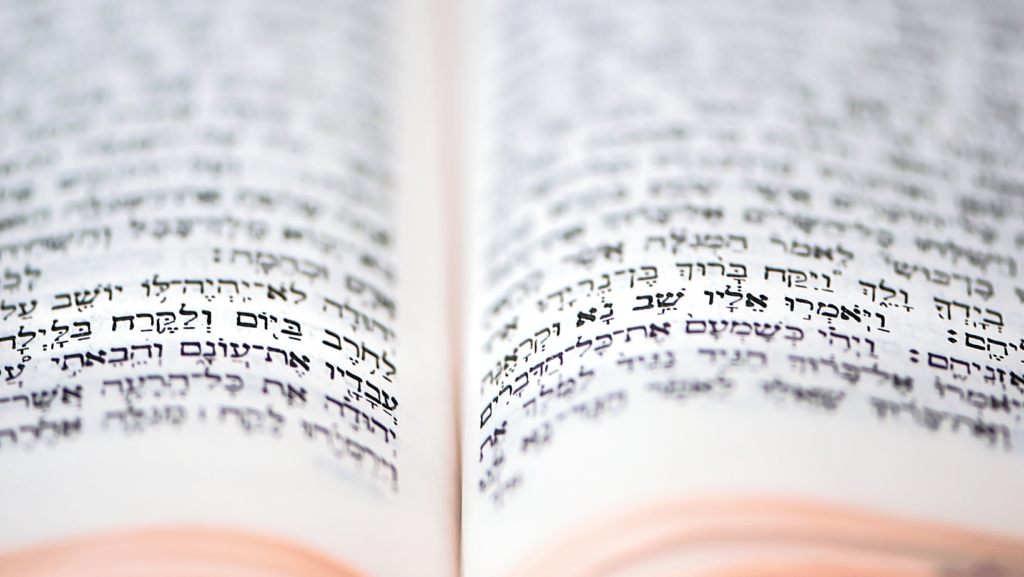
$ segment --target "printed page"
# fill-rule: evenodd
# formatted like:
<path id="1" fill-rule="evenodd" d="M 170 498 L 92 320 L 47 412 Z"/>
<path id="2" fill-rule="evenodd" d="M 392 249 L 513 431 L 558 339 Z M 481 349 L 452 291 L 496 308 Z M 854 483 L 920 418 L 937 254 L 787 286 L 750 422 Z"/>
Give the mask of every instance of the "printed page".
<path id="1" fill-rule="evenodd" d="M 456 567 L 457 504 L 454 423 L 440 237 L 442 212 L 435 141 L 433 55 L 427 3 L 335 1 L 258 2 L 5 2 L 0 17 L 0 333 L 0 547 L 5 552 L 67 538 L 163 527 L 236 529 L 299 542 L 371 575 L 452 575 Z"/>
<path id="2" fill-rule="evenodd" d="M 1021 537 L 1024 533 L 1024 504 L 1016 487 L 1024 472 L 1024 339 L 1022 116 L 1023 10 L 1015 3 L 910 2 L 496 2 L 482 2 L 469 19 L 468 207 L 464 387 L 464 566 L 467 577 L 500 576 L 570 531 L 613 511 L 679 497 L 799 499 Z"/>

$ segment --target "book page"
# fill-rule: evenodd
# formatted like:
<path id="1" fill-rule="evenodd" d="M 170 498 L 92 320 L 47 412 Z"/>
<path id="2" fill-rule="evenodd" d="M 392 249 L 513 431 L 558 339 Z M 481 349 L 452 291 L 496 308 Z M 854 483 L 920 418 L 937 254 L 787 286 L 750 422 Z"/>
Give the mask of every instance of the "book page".
<path id="1" fill-rule="evenodd" d="M 464 563 L 468 577 L 502 575 L 573 528 L 631 506 L 684 496 L 804 499 L 1017 536 L 1024 535 L 1024 505 L 1016 485 L 1024 472 L 1024 339 L 1022 116 L 1023 12 L 1016 3 L 910 2 L 492 2 L 477 7 L 469 21 L 468 209 L 464 389 Z"/>
<path id="2" fill-rule="evenodd" d="M 432 40 L 426 3 L 307 2 L 7 2 L 0 18 L 0 409 L 0 548 L 7 551 L 52 540 L 147 528 L 193 526 L 243 530 L 300 542 L 373 575 L 449 575 L 455 572 L 457 520 L 454 426 L 440 239 L 442 204 L 436 169 Z"/>

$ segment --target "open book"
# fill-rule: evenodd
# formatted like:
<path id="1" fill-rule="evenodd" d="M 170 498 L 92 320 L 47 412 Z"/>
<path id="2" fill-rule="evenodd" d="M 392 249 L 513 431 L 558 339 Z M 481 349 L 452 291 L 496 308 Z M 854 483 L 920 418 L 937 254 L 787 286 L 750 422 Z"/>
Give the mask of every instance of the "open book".
<path id="1" fill-rule="evenodd" d="M 1018 2 L 487 0 L 478 3 L 350 0 L 3 2 L 0 33 L 0 575 L 617 576 L 696 575 L 1021 575 L 1024 567 L 1024 11 Z"/>

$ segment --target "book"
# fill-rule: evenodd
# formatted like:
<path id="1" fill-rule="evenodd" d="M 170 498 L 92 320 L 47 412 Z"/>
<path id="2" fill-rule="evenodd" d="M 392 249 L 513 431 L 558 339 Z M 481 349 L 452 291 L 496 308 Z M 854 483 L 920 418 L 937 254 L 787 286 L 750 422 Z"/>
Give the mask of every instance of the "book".
<path id="1" fill-rule="evenodd" d="M 0 25 L 0 575 L 609 576 L 704 575 L 1024 575 L 1024 424 L 1024 282 L 1018 269 L 1024 243 L 1023 8 L 1013 2 L 761 1 L 688 2 L 583 0 L 447 2 L 333 0 L 183 2 L 57 1 L 3 4 Z"/>

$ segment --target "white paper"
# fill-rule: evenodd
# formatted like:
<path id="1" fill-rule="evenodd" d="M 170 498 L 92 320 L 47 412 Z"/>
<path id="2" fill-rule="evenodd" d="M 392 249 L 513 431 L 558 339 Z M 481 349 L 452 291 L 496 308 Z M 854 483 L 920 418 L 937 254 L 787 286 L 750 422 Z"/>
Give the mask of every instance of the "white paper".
<path id="1" fill-rule="evenodd" d="M 1024 175 L 1021 171 L 1021 11 L 1013 4 L 842 2 L 487 2 L 472 22 L 470 150 L 466 347 L 464 374 L 464 570 L 471 577 L 499 575 L 566 532 L 630 504 L 662 498 L 731 495 L 790 497 L 838 503 L 1021 535 L 1024 507 L 1015 485 L 1024 473 L 1022 283 Z"/>
<path id="2" fill-rule="evenodd" d="M 451 575 L 455 563 L 456 533 L 454 420 L 445 314 L 432 306 L 444 294 L 436 163 L 427 141 L 433 140 L 430 34 L 423 3 L 301 2 L 124 2 L 6 3 L 2 15 L 0 109 L 0 263 L 4 276 L 0 297 L 0 493 L 0 543 L 5 549 L 104 530 L 180 524 L 234 527 L 268 533 L 318 548 L 375 575 Z"/>

